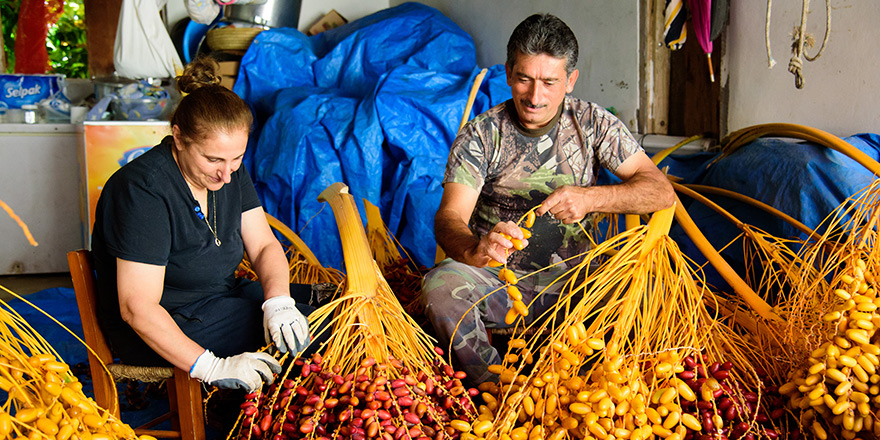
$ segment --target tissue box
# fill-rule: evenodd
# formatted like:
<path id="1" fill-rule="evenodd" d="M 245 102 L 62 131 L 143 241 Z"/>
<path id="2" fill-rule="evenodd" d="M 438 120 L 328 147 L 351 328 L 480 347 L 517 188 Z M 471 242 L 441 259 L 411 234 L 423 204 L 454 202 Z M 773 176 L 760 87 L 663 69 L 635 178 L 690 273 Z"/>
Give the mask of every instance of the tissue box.
<path id="1" fill-rule="evenodd" d="M 14 109 L 18 109 L 25 105 L 35 105 L 45 99 L 57 94 L 62 91 L 63 87 L 64 75 L 34 75 L 12 74 L 4 74 L 0 76 L 0 107 Z"/>

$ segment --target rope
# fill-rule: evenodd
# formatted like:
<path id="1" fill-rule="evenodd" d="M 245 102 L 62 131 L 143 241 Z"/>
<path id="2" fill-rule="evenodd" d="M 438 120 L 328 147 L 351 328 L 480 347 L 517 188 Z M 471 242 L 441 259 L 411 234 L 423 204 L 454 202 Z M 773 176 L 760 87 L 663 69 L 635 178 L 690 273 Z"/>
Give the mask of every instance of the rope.
<path id="1" fill-rule="evenodd" d="M 814 57 L 804 54 L 806 60 L 811 62 L 814 61 L 820 57 L 825 49 L 830 36 L 831 22 L 831 9 L 830 0 L 826 0 L 826 27 L 824 36 L 823 41 L 821 45 L 819 50 Z"/>
<path id="2" fill-rule="evenodd" d="M 793 35 L 792 52 L 788 70 L 795 76 L 795 85 L 797 89 L 802 89 L 804 85 L 804 80 L 802 72 L 804 58 L 808 61 L 814 61 L 820 57 L 824 50 L 828 41 L 830 34 L 831 20 L 830 15 L 831 11 L 830 4 L 830 0 L 826 0 L 826 30 L 822 44 L 816 55 L 812 57 L 806 55 L 804 47 L 807 42 L 812 40 L 812 36 L 806 33 L 807 16 L 809 9 L 809 0 L 803 0 L 803 6 L 800 26 L 796 27 Z M 769 26 L 769 10 L 770 0 L 768 0 L 768 28 Z M 812 47 L 812 42 L 808 44 Z"/>
<path id="3" fill-rule="evenodd" d="M 767 52 L 768 60 L 768 68 L 773 68 L 777 62 L 773 58 L 771 53 L 770 42 L 770 28 L 771 16 L 772 0 L 767 0 L 767 9 L 765 23 L 765 44 Z"/>
<path id="4" fill-rule="evenodd" d="M 111 364 L 107 366 L 115 380 L 126 379 L 135 380 L 148 383 L 155 382 L 159 382 L 173 377 L 173 367 L 153 367 L 137 366 L 121 364 Z"/>

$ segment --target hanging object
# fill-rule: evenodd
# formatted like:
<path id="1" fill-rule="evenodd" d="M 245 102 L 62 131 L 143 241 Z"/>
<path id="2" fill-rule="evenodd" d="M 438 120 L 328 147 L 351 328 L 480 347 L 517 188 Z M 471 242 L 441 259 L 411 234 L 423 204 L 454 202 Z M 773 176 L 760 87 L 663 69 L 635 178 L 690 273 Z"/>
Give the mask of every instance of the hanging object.
<path id="1" fill-rule="evenodd" d="M 686 40 L 687 34 L 685 23 L 686 21 L 686 13 L 684 9 L 682 0 L 666 0 L 664 32 L 664 43 L 672 50 L 677 50 L 681 48 Z"/>
<path id="2" fill-rule="evenodd" d="M 188 15 L 193 22 L 200 24 L 207 25 L 211 24 L 221 11 L 221 6 L 214 0 L 185 0 L 184 5 Z"/>
<path id="3" fill-rule="evenodd" d="M 711 15 L 710 40 L 713 41 L 719 37 L 728 21 L 729 15 L 729 6 L 730 0 L 713 0 L 711 7 Z"/>
<path id="4" fill-rule="evenodd" d="M 165 5 L 167 0 L 122 0 L 114 46 L 114 66 L 118 75 L 127 78 L 137 79 L 148 78 L 171 78 L 183 71 L 183 65 L 160 15 L 160 9 Z"/>
<path id="5" fill-rule="evenodd" d="M 710 78 L 710 82 L 714 82 L 714 74 L 711 57 L 713 49 L 713 44 L 710 37 L 711 29 L 711 22 L 712 0 L 688 0 L 688 4 L 693 25 L 697 40 L 707 57 Z"/>
<path id="6" fill-rule="evenodd" d="M 806 32 L 806 27 L 807 15 L 809 11 L 809 0 L 803 0 L 803 6 L 800 26 L 796 26 L 793 33 L 792 52 L 788 70 L 795 76 L 795 86 L 799 89 L 803 88 L 804 80 L 802 72 L 803 59 L 813 62 L 821 56 L 829 40 L 831 24 L 831 9 L 830 0 L 826 0 L 826 26 L 824 38 L 819 50 L 814 57 L 805 54 L 805 46 L 812 48 L 815 42 L 814 37 Z M 765 27 L 765 43 L 768 59 L 768 68 L 772 68 L 776 63 L 772 56 L 770 45 L 770 26 L 771 20 L 772 0 L 768 0 Z"/>
<path id="7" fill-rule="evenodd" d="M 831 9 L 830 4 L 830 0 L 826 0 L 826 29 L 824 38 L 821 47 L 814 57 L 805 54 L 805 46 L 812 47 L 814 44 L 814 37 L 806 32 L 806 25 L 809 6 L 809 0 L 803 0 L 802 16 L 800 26 L 796 27 L 794 31 L 792 46 L 792 57 L 791 57 L 788 70 L 795 76 L 795 85 L 797 89 L 803 88 L 804 82 L 802 73 L 803 59 L 809 61 L 813 61 L 820 57 L 824 50 L 829 38 L 831 25 L 830 20 Z"/>
<path id="8" fill-rule="evenodd" d="M 771 20 L 772 0 L 767 0 L 767 9 L 765 23 L 765 44 L 767 52 L 768 60 L 768 70 L 774 67 L 776 63 L 772 56 L 770 45 L 770 26 Z"/>

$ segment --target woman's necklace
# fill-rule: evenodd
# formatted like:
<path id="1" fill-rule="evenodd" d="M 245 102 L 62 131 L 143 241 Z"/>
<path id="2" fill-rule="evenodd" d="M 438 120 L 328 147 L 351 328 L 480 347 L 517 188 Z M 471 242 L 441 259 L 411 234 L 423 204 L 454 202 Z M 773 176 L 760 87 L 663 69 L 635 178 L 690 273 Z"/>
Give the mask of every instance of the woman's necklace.
<path id="1" fill-rule="evenodd" d="M 199 218 L 205 220 L 206 224 L 213 235 L 215 239 L 214 241 L 216 246 L 221 246 L 221 241 L 218 236 L 217 232 L 217 226 L 216 197 L 216 193 L 211 191 L 207 191 L 212 195 L 212 211 L 211 211 L 214 215 L 213 221 L 214 223 L 213 227 L 212 227 L 205 214 L 201 212 L 200 206 L 195 206 L 194 210 Z"/>
<path id="2" fill-rule="evenodd" d="M 216 222 L 217 222 L 216 201 L 216 192 L 211 192 L 212 198 L 212 212 L 214 215 L 213 220 L 214 224 L 213 229 L 208 222 L 207 218 L 205 218 L 206 223 L 214 236 L 215 240 L 215 246 L 221 246 L 221 242 L 216 231 L 217 231 L 217 227 Z"/>

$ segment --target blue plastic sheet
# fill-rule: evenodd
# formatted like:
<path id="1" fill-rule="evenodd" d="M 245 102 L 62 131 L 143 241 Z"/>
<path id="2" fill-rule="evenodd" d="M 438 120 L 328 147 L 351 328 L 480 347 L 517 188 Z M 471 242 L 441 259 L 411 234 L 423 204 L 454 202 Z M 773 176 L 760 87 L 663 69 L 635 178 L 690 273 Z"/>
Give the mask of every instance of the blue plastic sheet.
<path id="1" fill-rule="evenodd" d="M 848 198 L 869 185 L 873 179 L 873 174 L 863 166 L 841 153 L 817 144 L 790 139 L 762 138 L 743 146 L 732 154 L 715 162 L 719 154 L 704 153 L 687 156 L 671 156 L 660 163 L 661 167 L 670 166 L 669 173 L 683 178 L 683 183 L 693 183 L 721 188 L 745 195 L 767 204 L 793 217 L 812 229 L 822 230 L 822 223 L 828 215 Z M 747 204 L 719 196 L 709 195 L 710 199 L 739 219 L 776 237 L 805 239 L 807 236 L 786 222 Z M 703 204 L 681 196 L 682 203 L 696 224 L 717 250 L 723 248 L 740 235 L 741 231 L 731 222 Z M 873 159 L 880 160 L 880 136 L 873 134 L 860 134 L 843 139 Z M 741 276 L 746 274 L 741 238 L 737 242 L 721 251 L 721 255 Z M 707 261 L 680 228 L 675 224 L 670 234 L 685 252 L 700 265 Z M 710 282 L 724 289 L 727 285 L 711 267 L 706 266 L 706 275 Z"/>
<path id="2" fill-rule="evenodd" d="M 458 129 L 473 80 L 479 71 L 472 38 L 437 10 L 421 4 L 406 3 L 309 38 L 294 29 L 273 29 L 260 33 L 244 56 L 234 90 L 255 109 L 258 125 L 244 159 L 267 211 L 296 231 L 325 266 L 343 268 L 337 225 L 329 206 L 316 200 L 321 191 L 336 181 L 345 183 L 362 209 L 362 197 L 378 207 L 390 229 L 418 263 L 432 266 L 436 248 L 432 222 L 442 194 L 441 183 L 449 149 Z M 484 79 L 470 114 L 476 115 L 511 97 L 502 65 L 492 67 Z"/>
<path id="3" fill-rule="evenodd" d="M 10 299 L 6 301 L 6 305 L 17 313 L 47 341 L 56 351 L 62 360 L 70 365 L 89 361 L 86 347 L 77 338 L 83 338 L 82 326 L 73 290 L 68 288 L 49 288 L 24 297 L 31 305 L 19 299 Z"/>

